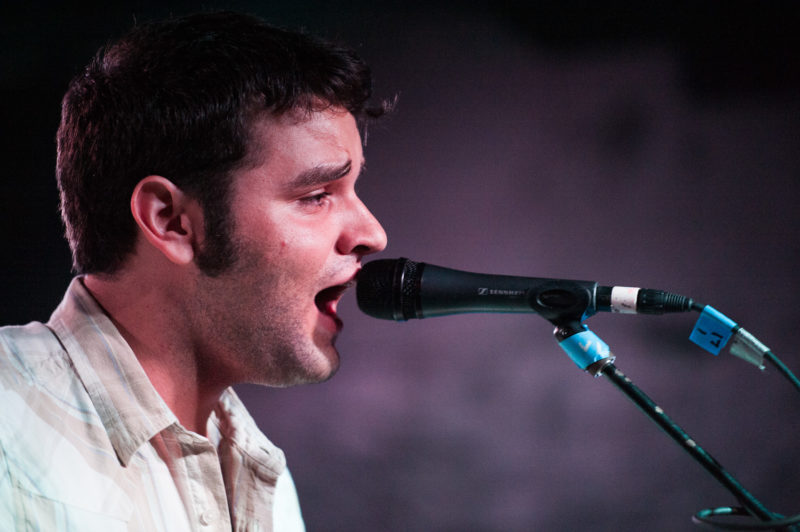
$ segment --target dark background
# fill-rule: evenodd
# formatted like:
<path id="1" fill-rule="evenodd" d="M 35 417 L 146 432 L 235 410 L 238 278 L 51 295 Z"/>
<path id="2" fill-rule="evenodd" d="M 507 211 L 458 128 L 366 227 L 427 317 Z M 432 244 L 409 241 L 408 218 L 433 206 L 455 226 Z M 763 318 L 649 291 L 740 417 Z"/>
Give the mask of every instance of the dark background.
<path id="1" fill-rule="evenodd" d="M 60 98 L 68 82 L 102 43 L 139 21 L 211 7 L 240 9 L 350 43 L 373 65 L 378 96 L 400 95 L 397 114 L 371 128 L 360 192 L 390 234 L 384 254 L 480 272 L 598 280 L 601 284 L 661 287 L 711 304 L 755 334 L 793 368 L 798 369 L 798 198 L 800 170 L 800 40 L 792 2 L 577 3 L 479 2 L 464 3 L 297 2 L 143 3 L 4 3 L 0 46 L 2 129 L 0 324 L 47 319 L 70 280 L 69 252 L 62 238 L 53 173 Z M 343 369 L 328 383 L 285 390 L 244 386 L 237 388 L 265 432 L 288 453 L 309 530 L 554 531 L 673 531 L 694 529 L 689 516 L 704 507 L 735 504 L 735 500 L 603 378 L 593 379 L 576 368 L 553 340 L 549 323 L 533 315 L 471 315 L 395 324 L 362 316 L 350 294 L 340 308 L 347 325 L 339 344 Z M 617 353 L 617 365 L 771 509 L 788 514 L 800 512 L 800 451 L 796 446 L 800 397 L 770 366 L 763 373 L 726 352 L 715 358 L 687 341 L 697 315 L 627 316 L 605 314 L 588 323 Z"/>

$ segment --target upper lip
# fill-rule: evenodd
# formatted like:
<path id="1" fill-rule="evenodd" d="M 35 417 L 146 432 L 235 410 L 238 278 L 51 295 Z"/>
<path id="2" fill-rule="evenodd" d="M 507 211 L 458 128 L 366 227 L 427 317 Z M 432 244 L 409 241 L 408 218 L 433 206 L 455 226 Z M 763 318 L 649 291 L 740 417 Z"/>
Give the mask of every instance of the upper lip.
<path id="1" fill-rule="evenodd" d="M 330 302 L 337 302 L 347 290 L 355 285 L 359 269 L 342 283 L 331 285 L 324 288 L 317 293 L 315 297 L 315 302 L 320 309 L 324 310 L 326 304 Z"/>
<path id="2" fill-rule="evenodd" d="M 358 275 L 361 269 L 359 268 L 352 274 L 342 283 L 331 286 L 327 288 L 340 288 L 342 292 L 343 292 L 352 287 L 356 285 Z"/>

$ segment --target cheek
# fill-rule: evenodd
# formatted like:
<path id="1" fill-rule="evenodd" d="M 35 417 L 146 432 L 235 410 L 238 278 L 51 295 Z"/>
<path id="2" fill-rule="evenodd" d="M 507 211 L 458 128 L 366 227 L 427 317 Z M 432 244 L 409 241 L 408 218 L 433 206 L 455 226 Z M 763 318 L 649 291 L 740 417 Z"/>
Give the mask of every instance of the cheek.
<path id="1" fill-rule="evenodd" d="M 328 259 L 335 244 L 335 224 L 330 220 L 320 221 L 316 219 L 311 220 L 289 216 L 273 216 L 268 218 L 264 217 L 259 220 L 260 224 L 251 224 L 247 231 L 247 239 L 260 250 L 266 261 L 284 270 L 319 270 Z"/>
<path id="2" fill-rule="evenodd" d="M 300 256 L 305 255 L 308 242 L 306 238 L 299 237 L 299 235 L 293 234 L 287 235 L 276 241 L 273 247 L 274 257 L 281 261 L 287 261 L 291 262 L 295 260 Z"/>

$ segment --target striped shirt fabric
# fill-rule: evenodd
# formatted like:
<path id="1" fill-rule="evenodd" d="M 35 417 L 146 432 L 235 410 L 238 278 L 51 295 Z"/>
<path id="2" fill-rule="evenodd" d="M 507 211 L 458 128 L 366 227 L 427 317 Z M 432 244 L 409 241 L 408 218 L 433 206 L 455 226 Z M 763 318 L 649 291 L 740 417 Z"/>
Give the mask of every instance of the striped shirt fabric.
<path id="1" fill-rule="evenodd" d="M 294 484 L 286 467 L 284 453 L 264 436 L 232 389 L 225 390 L 208 422 L 207 438 L 183 428 L 151 384 L 128 344 L 77 277 L 48 322 L 0 328 L 0 531 L 160 532 L 191 531 L 303 531 L 304 527 Z"/>

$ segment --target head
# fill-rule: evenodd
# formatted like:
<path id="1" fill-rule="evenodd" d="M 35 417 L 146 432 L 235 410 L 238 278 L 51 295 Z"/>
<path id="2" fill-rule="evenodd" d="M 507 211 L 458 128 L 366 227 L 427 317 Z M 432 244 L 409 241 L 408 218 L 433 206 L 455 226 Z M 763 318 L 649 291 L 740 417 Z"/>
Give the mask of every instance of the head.
<path id="1" fill-rule="evenodd" d="M 384 231 L 355 194 L 354 186 L 364 164 L 359 126 L 386 111 L 387 104 L 369 107 L 371 78 L 367 66 L 349 50 L 304 35 L 274 28 L 255 18 L 233 13 L 212 13 L 143 25 L 101 50 L 81 75 L 73 80 L 63 101 L 57 167 L 62 212 L 76 272 L 111 278 L 125 272 L 142 246 L 160 250 L 178 267 L 185 295 L 180 313 L 201 364 L 225 380 L 284 385 L 327 379 L 339 364 L 334 344 L 341 323 L 336 314 L 337 299 L 356 274 L 361 256 L 385 247 Z M 196 204 L 201 215 L 194 231 L 172 230 L 168 219 L 160 227 L 177 238 L 193 240 L 185 246 L 163 241 L 151 229 L 180 205 Z M 151 209 L 164 196 L 171 208 Z"/>
<path id="2" fill-rule="evenodd" d="M 62 118 L 58 133 L 57 179 L 60 192 L 62 215 L 76 273 L 114 274 L 133 250 L 138 235 L 129 207 L 131 194 L 141 179 L 149 175 L 162 175 L 199 202 L 204 212 L 206 240 L 196 263 L 207 275 L 217 275 L 234 263 L 237 249 L 232 245 L 229 207 L 232 173 L 246 164 L 253 124 L 261 117 L 299 111 L 307 113 L 335 107 L 346 109 L 362 124 L 387 110 L 386 103 L 370 107 L 371 77 L 369 69 L 351 50 L 304 35 L 271 27 L 255 17 L 230 12 L 201 14 L 137 26 L 121 39 L 101 49 L 82 73 L 73 79 L 62 102 Z"/>

